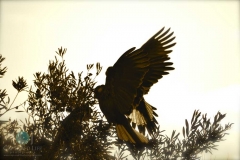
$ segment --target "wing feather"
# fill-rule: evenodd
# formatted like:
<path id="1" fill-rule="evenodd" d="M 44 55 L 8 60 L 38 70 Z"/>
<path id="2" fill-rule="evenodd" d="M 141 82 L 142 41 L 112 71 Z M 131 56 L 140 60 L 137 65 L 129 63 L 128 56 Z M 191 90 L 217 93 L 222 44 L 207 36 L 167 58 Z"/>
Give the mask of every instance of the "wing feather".
<path id="1" fill-rule="evenodd" d="M 171 42 L 176 38 L 172 37 L 173 33 L 169 33 L 170 29 L 164 31 L 164 28 L 163 28 L 152 37 L 139 49 L 135 50 L 135 47 L 131 48 L 124 53 L 117 61 L 112 67 L 109 67 L 106 73 L 106 79 L 105 86 L 110 94 L 109 93 L 109 98 L 114 99 L 117 109 L 123 114 L 129 115 L 132 111 L 134 107 L 137 103 L 136 102 L 142 99 L 136 96 L 143 96 L 143 94 L 147 94 L 152 85 L 156 83 L 160 78 L 169 73 L 167 72 L 174 69 L 171 62 L 166 62 L 170 59 L 167 55 L 172 52 L 170 48 L 176 44 Z M 141 94 L 138 94 L 139 90 L 141 90 Z"/>
<path id="2" fill-rule="evenodd" d="M 139 130 L 141 133 L 145 133 L 146 128 L 151 136 L 156 129 L 157 120 L 154 118 L 158 115 L 153 111 L 157 108 L 155 108 L 149 104 L 144 101 L 143 95 L 148 93 L 152 85 L 158 82 L 159 79 L 163 77 L 163 75 L 166 75 L 170 73 L 168 71 L 175 69 L 172 67 L 173 63 L 167 61 L 171 58 L 169 58 L 168 54 L 172 52 L 172 50 L 168 50 L 176 44 L 172 43 L 175 38 L 176 37 L 172 37 L 173 33 L 169 33 L 170 29 L 164 32 L 164 28 L 163 28 L 158 32 L 145 43 L 140 49 L 143 50 L 143 53 L 148 54 L 149 62 L 148 72 L 145 74 L 142 83 L 138 89 L 137 96 L 135 99 L 135 103 L 140 105 L 136 108 L 135 115 L 132 112 L 129 116 L 130 121 L 131 120 L 133 127 L 137 125 Z M 141 123 L 144 122 L 146 123 Z"/>
<path id="3" fill-rule="evenodd" d="M 133 108 L 133 102 L 137 94 L 137 90 L 141 85 L 145 74 L 147 73 L 149 65 L 149 59 L 146 54 L 142 54 L 142 50 L 133 50 L 136 48 L 131 48 L 131 49 L 125 52 L 117 61 L 114 65 L 114 66 L 109 68 L 106 73 L 106 77 L 107 75 L 105 86 L 107 87 L 111 94 L 109 98 L 111 98 L 115 100 L 116 108 L 117 109 L 123 114 L 130 114 Z"/>
<path id="4" fill-rule="evenodd" d="M 141 48 L 144 52 L 148 53 L 148 56 L 150 60 L 149 70 L 144 77 L 143 82 L 140 88 L 142 91 L 143 89 L 143 94 L 147 94 L 153 84 L 157 83 L 159 79 L 163 77 L 163 75 L 165 75 L 169 74 L 168 71 L 175 69 L 172 67 L 170 67 L 174 64 L 170 62 L 166 62 L 170 59 L 167 55 L 173 51 L 171 50 L 167 50 L 172 47 L 177 43 L 171 43 L 175 38 L 176 37 L 172 37 L 173 33 L 174 32 L 170 33 L 169 34 L 170 28 L 164 32 L 163 33 L 164 28 L 163 28 L 158 32 L 145 43 Z"/>

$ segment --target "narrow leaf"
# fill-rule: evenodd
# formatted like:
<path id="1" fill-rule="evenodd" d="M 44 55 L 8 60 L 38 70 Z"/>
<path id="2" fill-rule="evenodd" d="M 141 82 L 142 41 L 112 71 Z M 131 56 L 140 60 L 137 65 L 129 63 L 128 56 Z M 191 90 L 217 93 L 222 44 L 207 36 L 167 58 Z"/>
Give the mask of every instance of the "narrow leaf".
<path id="1" fill-rule="evenodd" d="M 192 125 L 193 121 L 193 120 L 195 116 L 196 110 L 195 110 L 192 116 L 191 123 Z"/>
<path id="2" fill-rule="evenodd" d="M 186 134 L 188 137 L 189 133 L 189 125 L 187 119 L 185 119 L 186 129 Z"/>
<path id="3" fill-rule="evenodd" d="M 183 135 L 185 139 L 185 130 L 184 126 L 182 130 L 183 134 Z"/>

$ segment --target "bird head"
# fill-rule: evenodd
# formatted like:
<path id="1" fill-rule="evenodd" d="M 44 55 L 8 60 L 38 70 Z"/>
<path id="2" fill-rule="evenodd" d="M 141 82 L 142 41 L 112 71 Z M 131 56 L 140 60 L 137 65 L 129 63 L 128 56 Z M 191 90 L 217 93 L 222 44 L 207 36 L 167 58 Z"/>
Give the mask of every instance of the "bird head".
<path id="1" fill-rule="evenodd" d="M 101 94 L 104 88 L 104 85 L 101 85 L 97 86 L 94 90 L 94 97 L 98 99 L 101 97 Z"/>

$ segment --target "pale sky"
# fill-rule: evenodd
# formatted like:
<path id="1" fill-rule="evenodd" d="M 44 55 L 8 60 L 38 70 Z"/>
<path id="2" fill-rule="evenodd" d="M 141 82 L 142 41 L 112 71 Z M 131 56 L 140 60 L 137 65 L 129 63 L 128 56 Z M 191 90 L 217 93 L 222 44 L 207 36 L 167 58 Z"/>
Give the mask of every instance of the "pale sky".
<path id="1" fill-rule="evenodd" d="M 162 130 L 166 130 L 165 134 L 169 135 L 174 130 L 181 132 L 186 118 L 190 121 L 194 109 L 198 109 L 203 113 L 207 113 L 212 118 L 219 111 L 227 114 L 222 124 L 235 123 L 223 142 L 219 143 L 218 151 L 213 151 L 213 155 L 203 153 L 203 159 L 239 159 L 240 127 L 239 121 L 240 115 L 240 52 L 239 43 L 240 39 L 239 14 L 239 1 L 139 1 L 103 1 L 99 2 L 95 1 L 20 1 L 0 1 L 0 52 L 6 59 L 2 65 L 8 67 L 7 73 L 0 81 L 0 89 L 6 88 L 12 100 L 16 92 L 10 83 L 19 76 L 26 78 L 29 86 L 33 85 L 33 73 L 40 71 L 46 72 L 49 60 L 53 60 L 57 49 L 61 46 L 68 49 L 65 58 L 68 68 L 76 73 L 86 70 L 86 64 L 100 62 L 103 67 L 102 74 L 96 79 L 100 85 L 105 82 L 105 71 L 107 67 L 113 65 L 120 56 L 131 47 L 139 47 L 164 26 L 171 29 L 176 37 L 175 41 L 177 45 L 173 47 L 173 52 L 169 55 L 176 69 L 153 86 L 146 98 L 149 103 L 158 108 L 158 120 Z M 26 95 L 23 95 L 16 100 L 16 105 L 24 100 Z M 19 115 L 6 114 L 3 118 L 7 119 L 11 116 L 16 119 Z"/>

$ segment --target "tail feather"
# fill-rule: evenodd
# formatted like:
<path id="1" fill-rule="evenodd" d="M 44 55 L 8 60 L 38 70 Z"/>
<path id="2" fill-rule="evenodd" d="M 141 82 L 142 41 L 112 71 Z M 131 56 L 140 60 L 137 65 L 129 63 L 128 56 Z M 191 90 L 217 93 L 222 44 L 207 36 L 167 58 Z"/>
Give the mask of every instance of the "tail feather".
<path id="1" fill-rule="evenodd" d="M 156 127 L 157 122 L 155 118 L 155 117 L 159 116 L 155 113 L 156 108 L 147 103 L 143 98 L 136 109 L 133 109 L 132 113 L 129 116 L 130 121 L 131 119 L 132 125 L 135 129 L 136 124 L 138 127 L 139 132 L 145 134 L 145 128 L 147 129 L 149 134 L 152 135 L 155 131 L 157 127 L 157 125 Z"/>
<path id="2" fill-rule="evenodd" d="M 138 137 L 141 141 L 141 142 L 146 143 L 148 143 L 148 139 L 143 135 L 134 129 L 133 130 Z"/>
<path id="3" fill-rule="evenodd" d="M 144 116 L 138 111 L 140 110 L 134 109 L 133 109 L 131 114 L 128 116 L 131 120 L 133 123 L 137 124 L 146 125 L 147 123 Z"/>
<path id="4" fill-rule="evenodd" d="M 117 136 L 118 134 L 119 139 L 130 142 L 135 144 L 138 143 L 148 143 L 148 139 L 143 135 L 132 128 L 130 129 L 132 130 L 127 130 L 124 126 L 120 124 L 116 124 Z"/>

